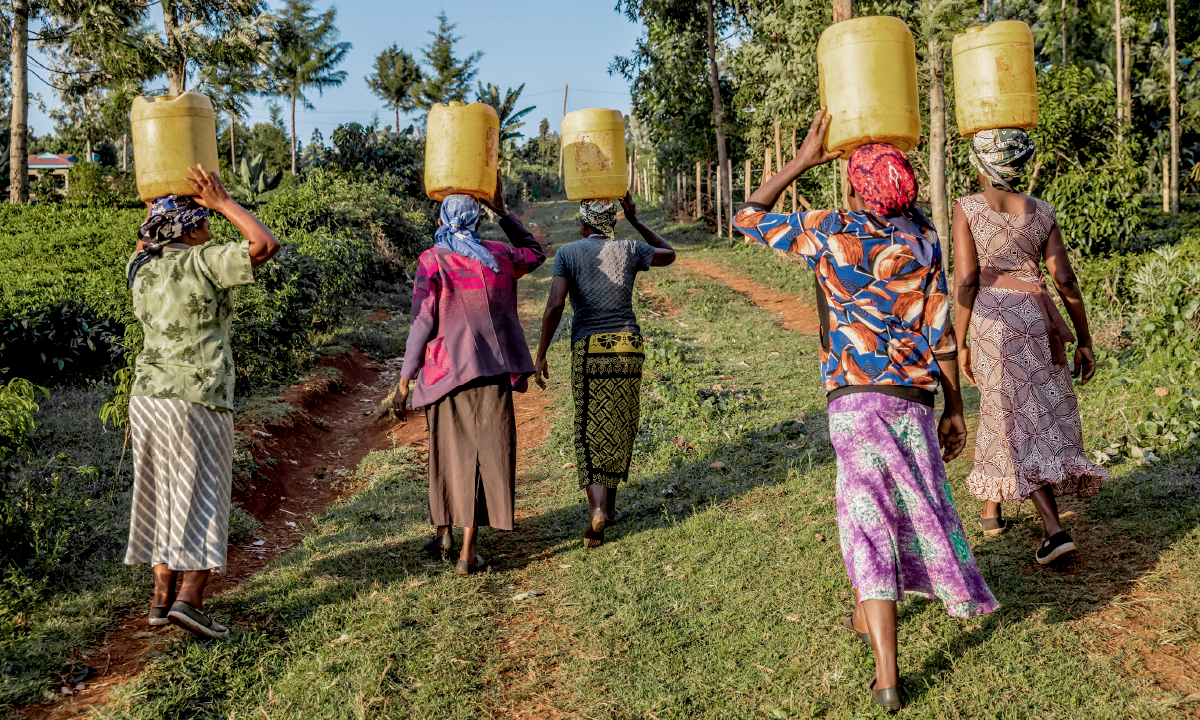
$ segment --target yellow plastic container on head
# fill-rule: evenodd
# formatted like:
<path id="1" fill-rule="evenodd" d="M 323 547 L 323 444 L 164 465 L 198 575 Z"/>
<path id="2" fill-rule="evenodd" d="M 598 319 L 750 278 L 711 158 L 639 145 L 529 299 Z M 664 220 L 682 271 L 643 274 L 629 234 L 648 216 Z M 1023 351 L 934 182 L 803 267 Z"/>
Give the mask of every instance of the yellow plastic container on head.
<path id="1" fill-rule="evenodd" d="M 574 111 L 565 116 L 561 125 L 564 177 L 568 200 L 612 199 L 624 197 L 628 188 L 628 171 L 626 165 L 625 130 L 622 113 L 618 110 L 593 108 Z"/>
<path id="2" fill-rule="evenodd" d="M 209 98 L 197 93 L 185 92 L 179 95 L 140 96 L 133 99 L 130 115 L 137 187 L 142 200 L 149 201 L 168 195 L 194 195 L 195 191 L 185 180 L 191 177 L 188 168 L 200 165 L 215 173 L 219 167 L 214 112 Z"/>
<path id="3" fill-rule="evenodd" d="M 435 104 L 427 115 L 424 180 L 427 195 L 438 202 L 453 194 L 466 194 L 481 200 L 490 200 L 495 193 L 497 174 L 499 142 L 499 121 L 495 108 L 483 103 L 465 104 L 457 101 Z"/>
<path id="4" fill-rule="evenodd" d="M 1007 128 L 1029 129 L 1036 126 L 1038 118 L 1038 104 L 1033 39 L 1029 26 L 1021 21 L 999 21 L 986 26 L 972 26 L 954 37 L 952 48 L 957 124 L 962 135 L 967 138 L 984 129 Z"/>
<path id="5" fill-rule="evenodd" d="M 851 19 L 831 25 L 821 35 L 817 48 L 819 91 L 821 102 L 828 110 L 831 119 L 825 144 L 827 150 L 850 152 L 862 145 L 873 143 L 889 143 L 907 152 L 918 144 L 921 130 L 914 40 L 906 24 L 896 17 L 868 16 Z"/>

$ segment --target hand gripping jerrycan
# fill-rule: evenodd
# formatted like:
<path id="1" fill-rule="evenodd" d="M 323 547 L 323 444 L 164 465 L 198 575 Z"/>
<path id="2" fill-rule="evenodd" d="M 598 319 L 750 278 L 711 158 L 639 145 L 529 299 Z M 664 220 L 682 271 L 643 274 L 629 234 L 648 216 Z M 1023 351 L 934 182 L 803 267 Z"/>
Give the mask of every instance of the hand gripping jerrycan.
<path id="1" fill-rule="evenodd" d="M 628 171 L 626 165 L 625 131 L 622 113 L 617 110 L 592 108 L 574 111 L 565 116 L 561 125 L 564 177 L 568 200 L 614 199 L 624 197 L 628 187 Z"/>
<path id="2" fill-rule="evenodd" d="M 896 17 L 868 16 L 847 20 L 830 26 L 822 33 L 817 48 L 819 92 L 822 105 L 827 108 L 831 119 L 825 144 L 827 151 L 843 150 L 846 156 L 857 147 L 871 143 L 889 143 L 906 152 L 918 144 L 921 130 L 914 40 L 906 24 Z"/>
<path id="3" fill-rule="evenodd" d="M 130 115 L 137 188 L 142 201 L 150 201 L 168 195 L 195 195 L 194 191 L 185 179 L 190 178 L 189 168 L 201 165 L 215 173 L 219 167 L 214 112 L 209 98 L 197 93 L 185 92 L 179 95 L 138 96 L 133 99 Z"/>
<path id="4" fill-rule="evenodd" d="M 426 131 L 424 181 L 427 195 L 438 202 L 453 194 L 465 194 L 480 200 L 490 200 L 495 193 L 498 164 L 499 136 L 499 121 L 495 108 L 483 103 L 466 104 L 456 101 L 434 105 L 427 116 Z"/>
<path id="5" fill-rule="evenodd" d="M 999 21 L 986 26 L 974 26 L 955 36 L 952 45 L 952 54 L 957 122 L 961 136 L 968 137 L 983 129 L 1010 128 L 1028 129 L 1036 126 L 1038 118 L 1038 104 L 1033 39 L 1029 26 L 1021 21 Z"/>

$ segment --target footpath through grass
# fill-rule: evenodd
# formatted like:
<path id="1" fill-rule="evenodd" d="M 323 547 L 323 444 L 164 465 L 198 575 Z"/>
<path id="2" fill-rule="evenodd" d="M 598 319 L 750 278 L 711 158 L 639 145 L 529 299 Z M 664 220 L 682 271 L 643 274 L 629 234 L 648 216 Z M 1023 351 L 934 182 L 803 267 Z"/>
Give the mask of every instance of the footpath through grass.
<path id="1" fill-rule="evenodd" d="M 489 573 L 464 579 L 420 553 L 427 527 L 425 470 L 416 451 L 404 448 L 369 455 L 358 472 L 365 491 L 321 516 L 301 546 L 243 587 L 211 602 L 211 610 L 237 628 L 226 642 L 174 642 L 103 714 L 123 718 L 376 718 L 574 717 L 589 718 L 847 718 L 880 715 L 862 687 L 874 669 L 870 652 L 837 624 L 853 599 L 840 555 L 833 498 L 835 471 L 817 373 L 816 338 L 778 328 L 771 316 L 725 286 L 676 266 L 642 275 L 637 306 L 648 348 L 640 430 L 631 479 L 618 498 L 621 519 L 598 550 L 582 549 L 584 509 L 573 469 L 567 342 L 552 345 L 551 430 L 520 475 L 517 533 L 482 532 L 481 551 L 495 560 Z M 1074 718 L 1179 717 L 1185 698 L 1153 684 L 1140 659 L 1150 643 L 1113 644 L 1111 612 L 1147 582 L 1163 597 L 1200 585 L 1194 462 L 1121 469 L 1095 500 L 1062 504 L 1081 550 L 1075 563 L 1053 570 L 1036 567 L 1031 556 L 1040 532 L 1030 506 L 1007 507 L 1021 525 L 1005 537 L 983 539 L 974 521 L 980 509 L 961 483 L 971 463 L 969 454 L 950 466 L 952 485 L 981 569 L 1003 606 L 997 613 L 966 621 L 953 620 L 936 601 L 913 600 L 900 605 L 901 667 L 909 718 Z M 766 253 L 705 238 L 684 239 L 697 229 L 676 227 L 670 232 L 685 257 L 701 258 L 807 300 L 812 282 Z M 1195 592 L 1190 603 L 1172 603 L 1153 619 L 1172 646 L 1194 654 L 1200 634 Z M 571 203 L 545 203 L 529 216 L 556 247 L 576 237 Z M 528 282 L 536 292 L 526 305 L 538 306 L 548 284 L 550 262 Z M 1089 428 L 1089 449 L 1101 441 Z M 1083 390 L 1083 405 L 1098 400 Z"/>

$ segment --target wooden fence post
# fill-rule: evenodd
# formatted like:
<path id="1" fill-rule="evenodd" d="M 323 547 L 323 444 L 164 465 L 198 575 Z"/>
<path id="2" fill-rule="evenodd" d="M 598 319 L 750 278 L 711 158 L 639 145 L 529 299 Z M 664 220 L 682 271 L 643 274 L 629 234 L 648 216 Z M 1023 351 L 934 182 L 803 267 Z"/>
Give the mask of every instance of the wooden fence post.
<path id="1" fill-rule="evenodd" d="M 719 238 L 724 236 L 723 233 L 722 214 L 723 200 L 722 196 L 724 181 L 722 168 L 718 160 L 716 179 L 716 216 L 717 234 Z"/>
<path id="2" fill-rule="evenodd" d="M 700 219 L 702 211 L 701 198 L 701 164 L 698 160 L 695 167 L 696 175 L 695 202 L 695 206 L 693 215 L 694 219 Z"/>
<path id="3" fill-rule="evenodd" d="M 748 202 L 751 192 L 751 182 L 752 166 L 751 161 L 748 157 L 745 161 L 744 193 L 743 202 Z"/>

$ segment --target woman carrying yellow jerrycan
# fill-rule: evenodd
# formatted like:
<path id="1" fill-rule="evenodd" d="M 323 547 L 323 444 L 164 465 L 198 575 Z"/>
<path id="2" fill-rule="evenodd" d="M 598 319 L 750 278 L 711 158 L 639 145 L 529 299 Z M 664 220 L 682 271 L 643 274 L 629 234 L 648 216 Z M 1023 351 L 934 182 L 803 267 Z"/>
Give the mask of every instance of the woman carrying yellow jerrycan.
<path id="1" fill-rule="evenodd" d="M 966 440 L 947 287 L 942 268 L 940 242 L 930 223 L 914 204 L 918 187 L 907 157 L 894 146 L 881 143 L 863 145 L 851 154 L 847 170 L 852 188 L 848 208 L 779 215 L 769 211 L 785 188 L 809 169 L 841 156 L 823 149 L 828 122 L 824 108 L 817 115 L 797 156 L 755 192 L 736 215 L 734 225 L 750 238 L 778 249 L 802 254 L 816 274 L 821 325 L 821 369 L 829 401 L 829 435 L 837 456 L 837 517 L 844 561 L 858 601 L 843 623 L 874 650 L 876 670 L 868 686 L 876 703 L 894 712 L 901 707 L 897 661 L 897 604 L 908 592 L 941 600 L 951 616 L 965 618 L 994 611 L 998 605 L 975 564 L 949 489 L 944 463 L 960 455 Z M 939 423 L 934 418 L 934 393 L 941 384 L 946 408 Z"/>
<path id="2" fill-rule="evenodd" d="M 229 631 L 204 612 L 203 595 L 211 571 L 226 568 L 234 443 L 232 403 L 235 380 L 230 330 L 234 307 L 233 288 L 255 282 L 252 269 L 272 258 L 281 246 L 269 229 L 229 196 L 217 175 L 198 165 L 186 180 L 195 197 L 171 195 L 154 200 L 138 233 L 139 242 L 126 268 L 127 284 L 132 293 L 134 313 L 144 332 L 144 345 L 137 358 L 129 409 L 134 483 L 126 564 L 151 563 L 155 577 L 149 625 L 175 624 L 201 637 L 222 637 Z M 213 211 L 223 214 L 241 233 L 245 241 L 213 245 L 208 216 Z"/>
<path id="3" fill-rule="evenodd" d="M 566 298 L 569 294 L 574 313 L 571 331 L 576 459 L 579 487 L 587 493 L 590 517 L 584 535 L 584 547 L 595 548 L 603 543 L 605 527 L 615 519 L 615 501 L 619 483 L 627 479 L 639 421 L 641 380 L 644 355 L 642 335 L 631 302 L 636 273 L 673 263 L 677 255 L 668 242 L 638 220 L 633 200 L 628 192 L 621 202 L 627 220 L 645 240 L 615 239 L 616 203 L 611 200 L 583 200 L 580 204 L 580 233 L 582 238 L 559 248 L 554 259 L 553 280 L 542 323 L 542 332 L 535 360 L 537 383 L 544 388 L 549 374 L 546 353 L 561 320 Z"/>
<path id="4" fill-rule="evenodd" d="M 1076 549 L 1073 539 L 1061 526 L 1055 496 L 1066 494 L 1088 497 L 1096 494 L 1109 473 L 1087 459 L 1083 448 L 1081 422 L 1066 349 L 1074 339 L 1048 291 L 1040 266 L 1043 259 L 1080 339 L 1074 353 L 1074 373 L 1086 384 L 1095 370 L 1089 326 L 1080 289 L 1051 205 L 1014 190 L 1023 166 L 1036 152 L 1032 141 L 1022 129 L 980 130 L 970 141 L 970 160 L 978 172 L 983 192 L 956 200 L 953 207 L 957 333 L 971 342 L 958 356 L 963 372 L 980 390 L 980 424 L 977 434 L 974 469 L 966 481 L 972 494 L 985 502 L 980 523 L 986 535 L 1000 535 L 1012 525 L 1001 516 L 1000 502 L 1032 499 L 1042 520 L 1045 538 L 1034 554 L 1037 562 L 1043 566 Z"/>

